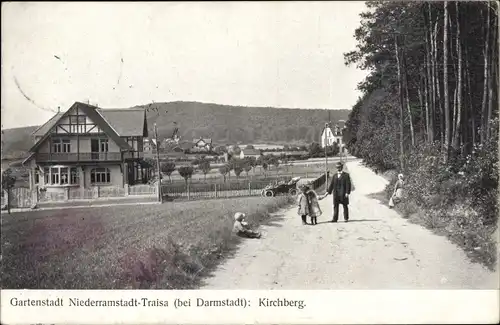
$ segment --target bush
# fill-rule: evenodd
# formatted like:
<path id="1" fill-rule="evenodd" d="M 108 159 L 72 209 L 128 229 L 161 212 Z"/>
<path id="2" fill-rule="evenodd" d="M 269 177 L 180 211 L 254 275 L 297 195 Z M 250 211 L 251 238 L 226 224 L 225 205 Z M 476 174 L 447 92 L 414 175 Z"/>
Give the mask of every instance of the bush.
<path id="1" fill-rule="evenodd" d="M 419 146 L 410 156 L 406 157 L 405 186 L 405 198 L 396 208 L 406 217 L 411 217 L 415 221 L 431 229 L 437 229 L 445 233 L 455 242 L 462 247 L 475 258 L 491 268 L 496 261 L 496 247 L 491 235 L 495 230 L 498 218 L 498 146 L 493 140 L 485 144 L 476 146 L 472 154 L 465 157 L 452 157 L 445 163 L 442 154 L 437 146 Z M 392 195 L 396 179 L 394 177 L 386 188 L 386 195 L 387 199 Z"/>

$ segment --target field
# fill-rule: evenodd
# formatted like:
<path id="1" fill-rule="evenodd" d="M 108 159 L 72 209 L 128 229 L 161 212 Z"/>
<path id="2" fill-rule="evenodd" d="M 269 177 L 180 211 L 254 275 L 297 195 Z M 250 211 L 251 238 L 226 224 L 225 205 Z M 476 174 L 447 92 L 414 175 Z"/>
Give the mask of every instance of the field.
<path id="1" fill-rule="evenodd" d="M 238 211 L 247 213 L 249 224 L 256 225 L 269 221 L 269 213 L 287 205 L 293 201 L 292 197 L 268 198 L 248 198 L 212 200 L 141 206 L 123 206 L 28 212 L 2 216 L 2 248 L 1 287 L 5 289 L 120 289 L 131 287 L 132 279 L 139 265 L 154 265 L 155 280 L 142 281 L 140 288 L 184 289 L 195 288 L 201 276 L 208 274 L 213 266 L 233 251 L 240 239 L 231 234 L 234 213 Z M 153 263 L 151 257 L 153 252 L 160 256 L 159 263 Z"/>
<path id="2" fill-rule="evenodd" d="M 270 166 L 267 171 L 258 166 L 248 173 L 248 177 L 251 179 L 270 179 L 278 177 L 293 177 L 297 176 L 306 177 L 316 177 L 320 174 L 324 173 L 325 167 L 324 159 L 316 159 L 309 161 L 296 161 L 287 165 L 281 165 L 277 168 L 274 166 Z M 223 180 L 223 177 L 218 170 L 219 169 L 214 167 L 207 173 L 206 177 L 207 181 L 213 179 L 219 179 Z M 329 158 L 328 163 L 328 171 L 335 171 L 335 164 L 340 158 Z M 192 176 L 192 180 L 204 180 L 205 176 L 201 171 L 197 170 Z M 171 175 L 172 180 L 183 180 L 183 179 L 176 170 Z M 242 180 L 247 178 L 246 172 L 241 172 L 239 179 Z M 233 171 L 231 171 L 230 178 L 234 180 L 236 177 Z"/>

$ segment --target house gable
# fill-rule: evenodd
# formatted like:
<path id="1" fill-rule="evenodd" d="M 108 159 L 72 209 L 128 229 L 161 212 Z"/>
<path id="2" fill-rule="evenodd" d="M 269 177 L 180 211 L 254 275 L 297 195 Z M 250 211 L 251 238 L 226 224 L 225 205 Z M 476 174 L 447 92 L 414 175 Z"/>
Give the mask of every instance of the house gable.
<path id="1" fill-rule="evenodd" d="M 45 132 L 41 137 L 29 151 L 33 153 L 37 151 L 39 147 L 45 143 L 51 134 L 65 134 L 69 135 L 80 134 L 92 134 L 105 133 L 123 151 L 132 150 L 129 144 L 122 139 L 108 122 L 98 112 L 96 107 L 78 102 L 75 102 L 69 110 L 62 114 L 58 114 L 41 128 L 36 131 L 35 136 L 40 136 L 39 131 L 44 130 Z"/>
<path id="2" fill-rule="evenodd" d="M 199 147 L 204 147 L 206 144 L 204 140 L 202 139 L 198 139 L 200 140 L 195 141 L 195 145 Z"/>
<path id="3" fill-rule="evenodd" d="M 212 139 L 208 138 L 202 138 L 198 139 L 194 139 L 193 142 L 197 147 L 210 147 L 212 144 Z"/>
<path id="4" fill-rule="evenodd" d="M 334 134 L 331 128 L 329 123 L 327 123 L 323 129 L 322 133 L 321 134 L 321 146 L 324 147 L 326 146 L 324 145 L 332 145 L 334 141 L 335 142 L 334 138 Z"/>

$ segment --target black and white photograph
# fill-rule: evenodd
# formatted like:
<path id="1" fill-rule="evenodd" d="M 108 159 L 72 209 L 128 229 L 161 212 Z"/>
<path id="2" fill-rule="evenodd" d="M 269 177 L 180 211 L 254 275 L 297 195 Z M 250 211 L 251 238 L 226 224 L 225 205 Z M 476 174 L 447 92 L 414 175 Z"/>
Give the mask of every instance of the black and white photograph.
<path id="1" fill-rule="evenodd" d="M 8 2 L 2 4 L 1 161 L 1 289 L 141 290 L 385 290 L 499 289 L 498 257 L 499 30 L 498 1 L 177 2 Z"/>

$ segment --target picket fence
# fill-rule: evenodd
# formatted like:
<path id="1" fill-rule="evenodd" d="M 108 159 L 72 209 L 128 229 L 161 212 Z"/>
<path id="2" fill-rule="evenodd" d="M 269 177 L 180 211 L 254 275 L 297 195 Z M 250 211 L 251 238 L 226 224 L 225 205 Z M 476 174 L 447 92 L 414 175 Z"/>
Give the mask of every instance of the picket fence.
<path id="1" fill-rule="evenodd" d="M 105 186 L 107 187 L 95 187 L 84 189 L 67 187 L 65 191 L 56 193 L 43 191 L 32 191 L 27 188 L 15 188 L 10 190 L 10 208 L 28 208 L 37 204 L 62 202 L 102 200 L 117 198 L 150 197 L 155 197 L 157 194 L 157 185 L 153 184 L 138 185 L 121 187 Z M 179 186 L 179 184 L 163 184 L 161 190 L 164 200 L 168 201 L 175 199 L 208 199 L 253 196 L 258 196 L 262 195 L 262 191 L 269 183 L 269 181 L 245 181 L 237 183 L 225 183 L 219 184 L 197 183 Z M 311 182 L 312 187 L 316 189 L 322 186 L 325 181 L 325 174 Z M 6 191 L 2 191 L 2 210 L 6 207 L 7 195 Z"/>

